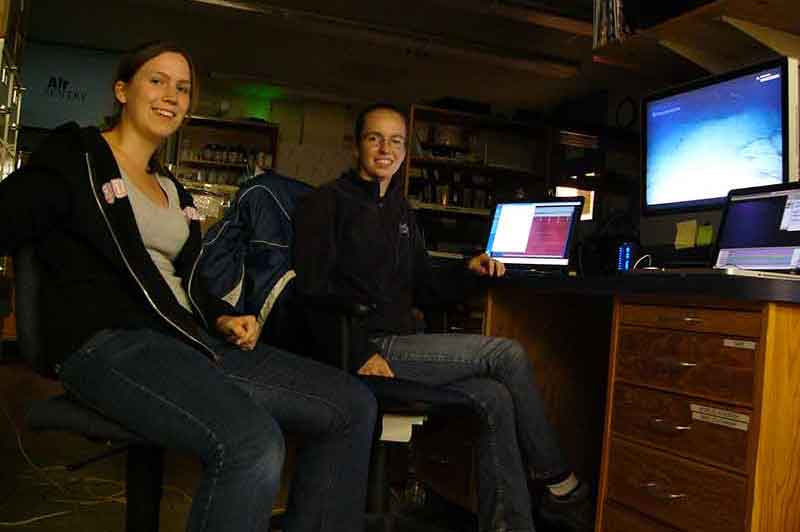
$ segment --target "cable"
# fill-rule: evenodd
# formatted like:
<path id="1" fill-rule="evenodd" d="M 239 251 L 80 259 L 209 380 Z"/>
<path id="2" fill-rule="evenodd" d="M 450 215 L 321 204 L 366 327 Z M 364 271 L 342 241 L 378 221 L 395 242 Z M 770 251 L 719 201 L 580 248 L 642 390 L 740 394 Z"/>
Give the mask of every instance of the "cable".
<path id="1" fill-rule="evenodd" d="M 4 401 L 0 402 L 0 407 L 11 425 L 15 433 L 18 446 L 20 452 L 28 464 L 44 478 L 63 493 L 66 494 L 65 488 L 53 480 L 47 475 L 44 469 L 35 464 L 26 452 L 22 443 L 21 435 L 17 427 L 6 406 Z"/>
<path id="2" fill-rule="evenodd" d="M 647 268 L 652 266 L 652 258 L 653 258 L 651 254 L 645 254 L 640 257 L 634 264 L 632 268 L 632 270 L 633 270 L 637 269 L 638 265 L 646 258 L 648 259 L 648 264 Z"/>
<path id="3" fill-rule="evenodd" d="M 14 527 L 26 525 L 34 523 L 43 520 L 61 516 L 73 513 L 70 509 L 65 511 L 62 511 L 38 516 L 28 519 L 19 521 L 11 522 L 0 522 L 0 527 Z"/>
<path id="4" fill-rule="evenodd" d="M 35 464 L 26 451 L 23 444 L 21 435 L 4 401 L 0 401 L 0 407 L 14 430 L 18 448 L 27 463 L 38 475 L 46 481 L 40 486 L 54 486 L 65 496 L 69 494 L 65 485 L 77 483 L 82 484 L 91 497 L 85 499 L 61 498 L 43 498 L 46 502 L 73 505 L 77 508 L 112 503 L 127 504 L 124 483 L 117 480 L 88 476 L 77 476 L 69 478 L 63 483 L 59 483 L 47 473 L 57 471 L 66 472 L 67 468 L 62 465 L 42 467 Z M 10 522 L 0 521 L 0 527 L 15 527 L 22 526 L 53 518 L 75 513 L 75 510 L 65 510 L 57 512 L 36 516 L 23 520 Z M 109 495 L 97 495 L 93 493 L 89 484 L 112 484 L 117 489 Z M 176 486 L 164 485 L 163 490 L 179 494 L 185 502 L 192 504 L 192 498 L 187 492 Z M 29 475 L 18 475 L 18 478 L 36 478 Z"/>

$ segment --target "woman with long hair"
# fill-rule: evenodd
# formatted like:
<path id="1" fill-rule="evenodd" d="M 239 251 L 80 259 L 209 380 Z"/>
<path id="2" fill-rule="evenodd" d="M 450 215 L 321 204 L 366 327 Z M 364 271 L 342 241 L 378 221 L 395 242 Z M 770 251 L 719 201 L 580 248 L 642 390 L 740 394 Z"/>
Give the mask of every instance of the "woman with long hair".
<path id="1" fill-rule="evenodd" d="M 200 225 L 190 194 L 158 163 L 157 150 L 180 127 L 197 101 L 198 85 L 190 54 L 177 45 L 159 42 L 140 47 L 122 58 L 113 86 L 116 111 L 110 127 L 104 131 L 67 124 L 55 130 L 24 166 L 0 183 L 0 255 L 12 253 L 22 245 L 32 244 L 44 270 L 42 293 L 44 340 L 52 370 L 73 397 L 158 445 L 192 453 L 202 460 L 203 474 L 192 503 L 187 529 L 193 531 L 262 531 L 270 516 L 284 458 L 284 430 L 303 434 L 297 458 L 285 531 L 356 531 L 362 529 L 368 459 L 376 412 L 374 397 L 358 382 L 344 373 L 256 342 L 259 330 L 255 317 L 236 315 L 228 303 L 209 295 L 194 268 L 201 251 Z"/>

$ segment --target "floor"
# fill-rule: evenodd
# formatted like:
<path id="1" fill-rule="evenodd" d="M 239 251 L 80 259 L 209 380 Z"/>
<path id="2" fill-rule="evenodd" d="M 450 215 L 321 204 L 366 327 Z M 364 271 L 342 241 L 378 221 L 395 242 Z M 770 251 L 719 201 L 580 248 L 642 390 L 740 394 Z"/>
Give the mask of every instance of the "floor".
<path id="1" fill-rule="evenodd" d="M 25 430 L 23 422 L 26 405 L 35 400 L 59 393 L 61 387 L 56 383 L 40 378 L 17 360 L 5 345 L 5 358 L 0 355 L 0 529 L 48 531 L 110 532 L 124 530 L 124 455 L 118 455 L 90 464 L 77 471 L 68 471 L 65 466 L 106 451 L 107 446 L 61 432 L 35 433 Z M 395 532 L 471 532 L 476 529 L 473 515 L 450 504 L 433 494 L 427 493 L 427 503 L 423 505 L 397 489 L 394 503 L 400 516 Z M 199 463 L 191 456 L 168 452 L 165 461 L 165 487 L 160 516 L 160 532 L 183 532 L 194 486 L 199 478 Z M 286 491 L 279 495 L 278 506 L 285 504 Z M 548 532 L 539 526 L 538 532 Z"/>
<path id="2" fill-rule="evenodd" d="M 25 430 L 23 420 L 26 407 L 31 401 L 59 393 L 60 385 L 39 377 L 9 355 L 7 343 L 4 358 L 0 357 L 0 529 L 47 531 L 111 532 L 124 530 L 124 455 L 119 455 L 101 460 L 76 471 L 68 471 L 65 466 L 106 451 L 107 446 L 61 432 L 35 433 Z M 160 532 L 183 532 L 192 492 L 199 477 L 199 462 L 189 456 L 168 452 L 166 457 L 165 489 L 161 507 Z M 405 518 L 400 520 L 398 531 L 455 532 L 469 529 L 470 515 L 441 504 L 424 508 L 406 508 Z M 285 503 L 285 493 L 280 493 L 278 505 Z"/>

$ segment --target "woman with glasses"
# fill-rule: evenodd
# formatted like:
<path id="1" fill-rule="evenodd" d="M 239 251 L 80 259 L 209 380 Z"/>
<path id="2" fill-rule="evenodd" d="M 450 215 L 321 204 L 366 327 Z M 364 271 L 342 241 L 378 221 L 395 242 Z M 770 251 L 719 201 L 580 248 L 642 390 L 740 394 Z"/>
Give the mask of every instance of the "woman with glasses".
<path id="1" fill-rule="evenodd" d="M 416 334 L 414 306 L 461 299 L 470 286 L 462 264 L 445 275 L 434 276 L 414 214 L 405 198 L 397 173 L 406 156 L 408 134 L 406 117 L 396 106 L 378 103 L 362 111 L 355 124 L 355 169 L 303 198 L 296 210 L 295 265 L 299 290 L 311 296 L 334 295 L 373 305 L 374 310 L 366 325 L 367 347 L 350 354 L 351 371 L 360 375 L 406 379 L 457 391 L 468 396 L 484 422 L 479 441 L 479 527 L 481 532 L 534 531 L 528 480 L 548 487 L 539 513 L 551 523 L 582 531 L 593 529 L 593 505 L 589 486 L 576 478 L 562 456 L 554 431 L 547 422 L 529 357 L 519 343 L 510 339 L 464 334 Z M 478 276 L 503 276 L 505 267 L 484 254 L 469 259 L 465 268 Z M 323 341 L 333 328 L 318 317 L 312 321 L 315 334 Z"/>

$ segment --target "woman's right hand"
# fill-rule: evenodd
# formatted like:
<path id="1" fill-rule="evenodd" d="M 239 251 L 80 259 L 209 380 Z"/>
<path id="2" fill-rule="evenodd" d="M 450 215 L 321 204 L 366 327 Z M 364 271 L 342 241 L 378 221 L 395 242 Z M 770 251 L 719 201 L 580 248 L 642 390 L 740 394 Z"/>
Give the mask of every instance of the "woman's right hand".
<path id="1" fill-rule="evenodd" d="M 223 315 L 218 318 L 216 322 L 216 329 L 223 335 L 227 341 L 236 345 L 244 350 L 251 350 L 254 348 L 259 336 L 260 328 L 255 316 L 251 315 L 243 316 L 235 316 Z"/>
<path id="2" fill-rule="evenodd" d="M 395 376 L 389 365 L 388 361 L 378 353 L 375 353 L 362 365 L 357 372 L 359 375 L 378 376 L 388 378 L 392 378 Z"/>

